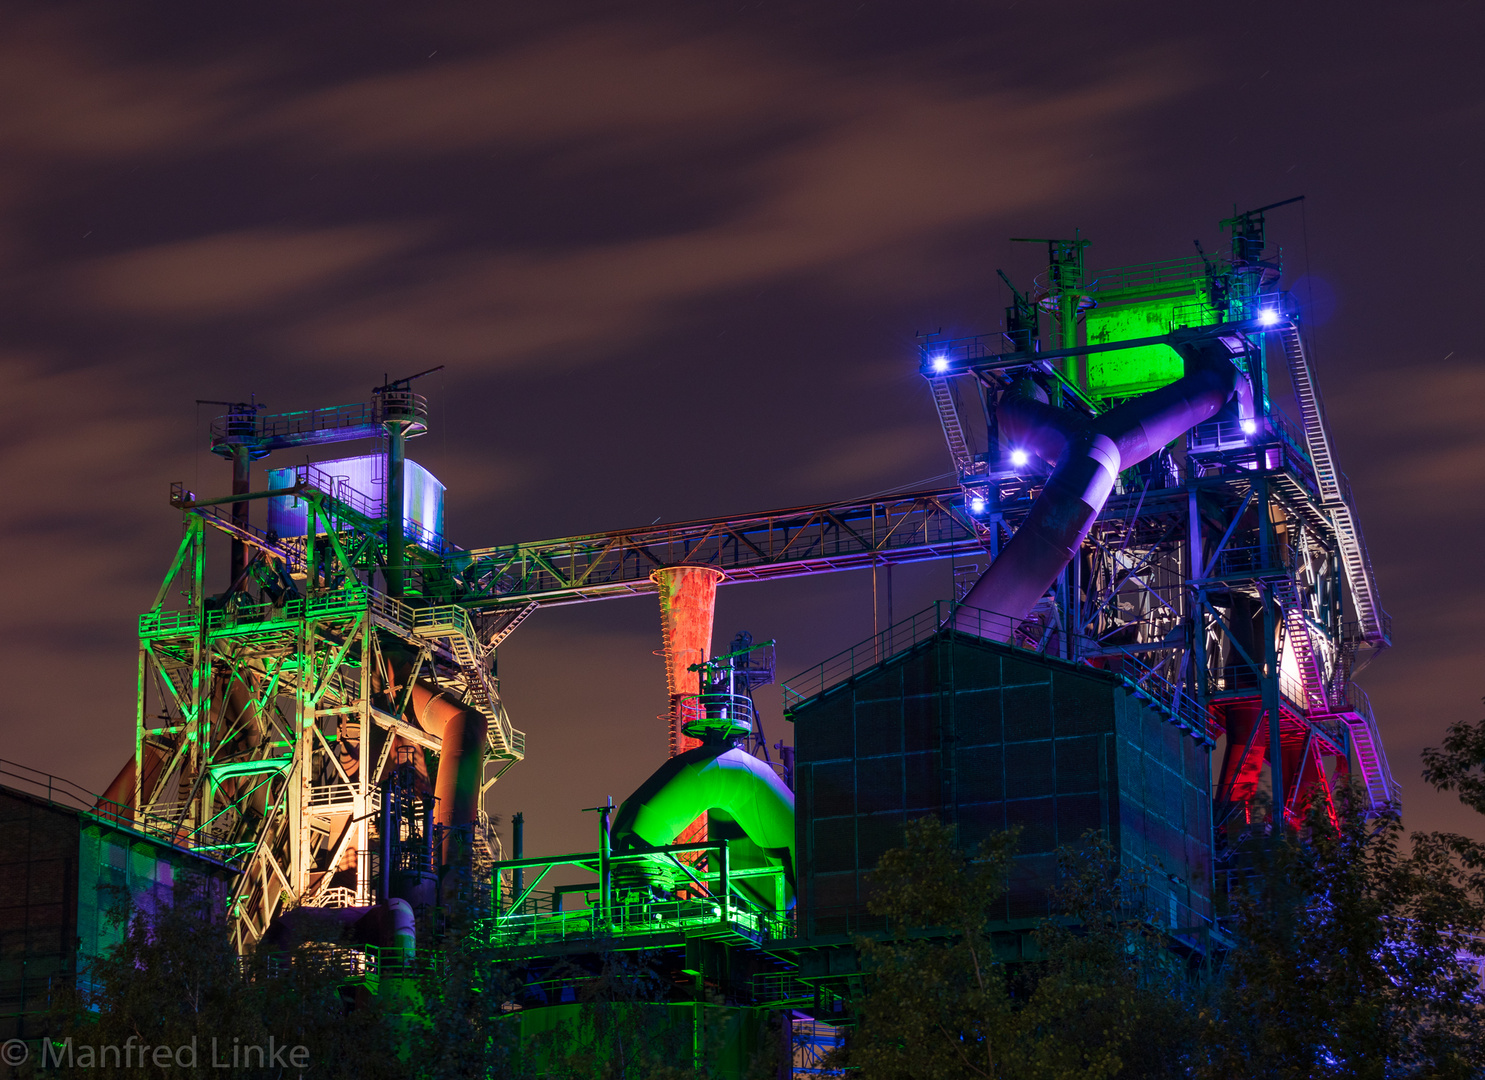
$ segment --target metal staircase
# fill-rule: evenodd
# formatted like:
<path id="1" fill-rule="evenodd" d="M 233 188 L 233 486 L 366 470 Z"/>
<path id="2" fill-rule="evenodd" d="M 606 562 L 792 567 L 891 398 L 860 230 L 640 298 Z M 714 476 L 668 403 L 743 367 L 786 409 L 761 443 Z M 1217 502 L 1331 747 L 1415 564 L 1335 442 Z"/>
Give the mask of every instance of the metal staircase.
<path id="1" fill-rule="evenodd" d="M 1286 575 L 1273 581 L 1273 591 L 1282 608 L 1284 619 L 1285 633 L 1295 657 L 1302 685 L 1306 712 L 1311 715 L 1322 715 L 1331 712 L 1323 670 L 1315 650 L 1308 623 L 1299 596 L 1297 584 L 1292 577 Z"/>
<path id="2" fill-rule="evenodd" d="M 972 470 L 975 463 L 957 409 L 948 377 L 928 379 L 938 415 L 956 471 L 956 477 L 961 479 Z"/>
<path id="3" fill-rule="evenodd" d="M 1373 810 L 1380 810 L 1385 804 L 1398 802 L 1401 788 L 1392 778 L 1386 756 L 1367 695 L 1359 686 L 1352 683 L 1348 689 L 1348 699 L 1337 715 L 1347 726 L 1367 794 Z"/>
<path id="4" fill-rule="evenodd" d="M 1380 650 L 1390 645 L 1390 619 L 1379 603 L 1374 574 L 1355 512 L 1349 484 L 1335 463 L 1323 406 L 1298 326 L 1291 319 L 1274 328 L 1285 354 L 1321 502 L 1332 523 L 1357 620 L 1355 640 Z M 1392 776 L 1366 693 L 1349 680 L 1350 658 L 1342 648 L 1335 682 L 1328 693 L 1311 645 L 1302 608 L 1285 600 L 1285 623 L 1300 667 L 1311 720 L 1335 719 L 1346 725 L 1372 810 L 1378 810 L 1398 800 L 1400 791 Z M 1294 590 L 1292 579 L 1281 587 Z"/>
<path id="5" fill-rule="evenodd" d="M 491 757 L 513 761 L 524 759 L 524 733 L 514 729 L 489 674 L 490 665 L 488 651 L 480 647 L 473 623 L 466 609 L 456 604 L 417 609 L 368 588 L 373 608 L 381 619 L 391 621 L 399 631 L 426 640 L 444 643 L 464 676 L 466 701 L 487 717 L 487 741 Z"/>
<path id="6" fill-rule="evenodd" d="M 1292 321 L 1286 321 L 1275 329 L 1284 350 L 1294 391 L 1301 413 L 1302 424 L 1323 507 L 1331 518 L 1336 534 L 1342 561 L 1364 641 L 1378 649 L 1390 645 L 1389 621 L 1378 600 L 1374 576 L 1361 530 L 1356 520 L 1349 485 L 1335 464 L 1323 407 L 1298 326 Z"/>

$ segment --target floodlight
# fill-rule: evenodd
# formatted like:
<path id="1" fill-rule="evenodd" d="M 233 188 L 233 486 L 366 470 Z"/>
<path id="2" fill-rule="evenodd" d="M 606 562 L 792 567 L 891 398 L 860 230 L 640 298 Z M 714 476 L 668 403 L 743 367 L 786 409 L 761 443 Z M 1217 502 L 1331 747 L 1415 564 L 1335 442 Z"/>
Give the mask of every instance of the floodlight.
<path id="1" fill-rule="evenodd" d="M 1245 419 L 1241 421 L 1241 428 L 1244 433 L 1250 435 L 1254 434 L 1257 429 L 1257 425 L 1255 421 L 1251 419 Z"/>
<path id="2" fill-rule="evenodd" d="M 1277 323 L 1280 317 L 1279 312 L 1273 308 L 1267 308 L 1259 310 L 1258 319 L 1261 325 L 1267 326 L 1271 326 Z"/>
<path id="3" fill-rule="evenodd" d="M 1013 466 L 1020 467 L 1026 465 L 1030 459 L 1024 450 L 1018 448 L 1013 450 L 1010 455 L 1010 459 Z"/>
<path id="4" fill-rule="evenodd" d="M 975 514 L 983 513 L 985 509 L 985 500 L 980 497 L 974 497 L 971 501 L 970 506 L 971 512 Z"/>
<path id="5" fill-rule="evenodd" d="M 946 355 L 937 355 L 932 360 L 933 371 L 942 372 L 947 369 L 949 362 Z"/>

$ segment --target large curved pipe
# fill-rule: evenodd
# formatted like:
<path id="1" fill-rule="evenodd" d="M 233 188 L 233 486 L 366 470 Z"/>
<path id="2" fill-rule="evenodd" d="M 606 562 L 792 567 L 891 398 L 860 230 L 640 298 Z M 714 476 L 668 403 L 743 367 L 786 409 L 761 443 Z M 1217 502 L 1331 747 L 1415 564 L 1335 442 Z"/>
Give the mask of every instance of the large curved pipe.
<path id="1" fill-rule="evenodd" d="M 786 872 L 792 884 L 795 861 L 794 795 L 769 766 L 741 749 L 722 743 L 708 743 L 669 759 L 620 806 L 611 829 L 611 841 L 616 852 L 641 850 L 670 844 L 699 816 L 712 809 L 727 813 L 753 842 L 774 857 L 785 860 Z"/>
<path id="2" fill-rule="evenodd" d="M 1243 379 L 1231 361 L 1232 351 L 1220 340 L 1202 339 L 1175 345 L 1186 359 L 1187 375 L 1173 383 L 1129 401 L 1082 425 L 1070 421 L 1069 415 L 1036 402 L 1016 401 L 1001 424 L 1026 440 L 1028 448 L 1047 459 L 1055 452 L 1056 466 L 1024 523 L 963 600 L 963 606 L 1000 616 L 985 620 L 982 615 L 956 617 L 955 628 L 998 640 L 1008 640 L 1016 624 L 1027 616 L 1077 553 L 1111 492 L 1119 472 L 1144 460 L 1183 433 L 1213 417 L 1231 399 Z"/>
<path id="3" fill-rule="evenodd" d="M 306 941 L 338 941 L 397 949 L 404 964 L 412 965 L 416 954 L 416 930 L 414 913 L 406 900 L 393 898 L 384 903 L 371 906 L 335 908 L 299 907 L 283 913 L 273 920 L 263 938 L 263 944 L 269 949 L 284 950 Z"/>
<path id="4" fill-rule="evenodd" d="M 412 687 L 410 710 L 423 730 L 441 739 L 442 745 L 435 787 L 434 825 L 444 827 L 441 864 L 446 866 L 467 854 L 468 844 L 459 831 L 474 824 L 478 818 L 479 800 L 488 721 L 481 712 L 420 679 Z"/>

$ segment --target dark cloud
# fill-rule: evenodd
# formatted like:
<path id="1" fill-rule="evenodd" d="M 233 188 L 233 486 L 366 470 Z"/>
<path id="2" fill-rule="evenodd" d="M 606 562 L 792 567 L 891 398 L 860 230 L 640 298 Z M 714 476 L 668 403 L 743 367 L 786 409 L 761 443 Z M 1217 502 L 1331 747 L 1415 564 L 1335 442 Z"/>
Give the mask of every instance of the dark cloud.
<path id="1" fill-rule="evenodd" d="M 913 369 L 915 330 L 992 330 L 1003 302 L 993 269 L 1033 274 L 1040 255 L 1004 238 L 1087 230 L 1095 265 L 1180 257 L 1230 209 L 1306 192 L 1305 209 L 1271 219 L 1292 271 L 1323 277 L 1340 300 L 1316 350 L 1342 464 L 1351 475 L 1399 646 L 1365 673 L 1420 826 L 1462 821 L 1418 791 L 1416 750 L 1479 709 L 1477 557 L 1485 463 L 1479 349 L 1467 299 L 1480 289 L 1476 124 L 1485 96 L 1466 79 L 1474 18 L 1462 5 L 1333 19 L 1321 9 L 1258 5 L 1235 26 L 1226 12 L 1158 4 L 1138 16 L 1107 5 L 850 4 L 728 10 L 668 4 L 543 6 L 499 15 L 464 5 L 334 11 L 272 4 L 233 11 L 182 5 L 19 4 L 0 21 L 0 374 L 12 407 L 0 435 L 6 610 L 0 633 L 23 679 L 8 703 L 11 755 L 101 787 L 132 740 L 134 616 L 149 603 L 179 534 L 163 492 L 177 478 L 205 492 L 225 483 L 191 401 L 258 394 L 279 410 L 359 399 L 383 376 L 448 363 L 428 384 L 436 427 L 413 451 L 449 484 L 452 538 L 474 546 L 859 495 L 945 471 L 933 410 Z M 553 848 L 587 842 L 579 806 L 626 791 L 663 753 L 656 614 L 647 600 L 544 612 L 503 649 L 501 677 L 533 756 L 502 783 L 498 811 L 533 810 Z M 803 667 L 871 633 L 869 574 L 723 590 L 724 617 L 780 641 L 785 666 Z M 898 573 L 897 615 L 948 593 L 948 567 Z"/>

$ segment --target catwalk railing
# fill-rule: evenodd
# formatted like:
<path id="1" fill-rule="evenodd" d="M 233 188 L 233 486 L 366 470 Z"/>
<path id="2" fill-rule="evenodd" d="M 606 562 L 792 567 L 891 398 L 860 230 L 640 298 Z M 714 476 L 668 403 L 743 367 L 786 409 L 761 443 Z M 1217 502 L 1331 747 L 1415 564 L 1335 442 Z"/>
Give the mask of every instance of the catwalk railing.
<path id="1" fill-rule="evenodd" d="M 782 686 L 786 716 L 810 700 L 949 629 L 972 638 L 992 640 L 1023 652 L 1063 659 L 1101 669 L 1118 677 L 1130 691 L 1163 709 L 1176 724 L 1198 738 L 1212 742 L 1223 732 L 1182 688 L 1168 681 L 1159 671 L 1130 649 L 1104 644 L 1086 636 L 1069 634 L 1034 617 L 1017 619 L 947 601 L 940 601 L 791 679 Z"/>
<path id="2" fill-rule="evenodd" d="M 132 807 L 102 797 L 70 781 L 18 763 L 0 759 L 0 778 L 23 793 L 33 796 L 61 809 L 82 814 L 101 823 L 129 830 L 180 848 L 205 853 L 218 862 L 224 861 L 223 845 L 216 843 L 217 837 L 210 829 L 181 825 L 183 814 L 157 811 L 137 815 Z M 182 809 L 177 803 L 173 810 Z"/>

